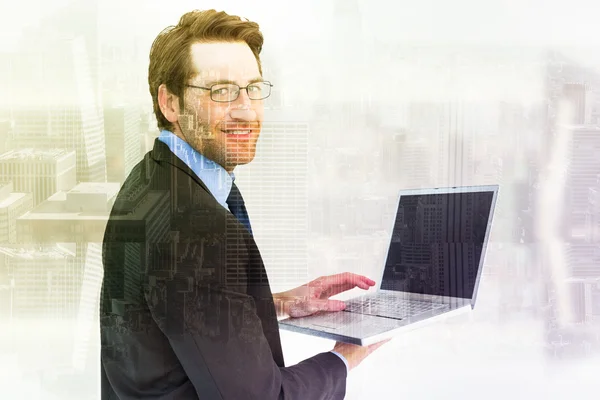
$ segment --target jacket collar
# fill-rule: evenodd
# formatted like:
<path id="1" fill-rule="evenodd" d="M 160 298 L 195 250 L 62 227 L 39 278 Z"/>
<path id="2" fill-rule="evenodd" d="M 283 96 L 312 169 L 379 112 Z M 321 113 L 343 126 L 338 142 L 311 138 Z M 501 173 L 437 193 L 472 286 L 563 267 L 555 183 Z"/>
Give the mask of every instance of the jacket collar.
<path id="1" fill-rule="evenodd" d="M 170 164 L 179 169 L 188 175 L 212 196 L 212 195 L 206 186 L 190 167 L 172 152 L 168 146 L 163 142 L 157 138 L 156 138 L 154 142 L 154 146 L 150 153 L 151 158 L 158 162 L 166 162 Z"/>

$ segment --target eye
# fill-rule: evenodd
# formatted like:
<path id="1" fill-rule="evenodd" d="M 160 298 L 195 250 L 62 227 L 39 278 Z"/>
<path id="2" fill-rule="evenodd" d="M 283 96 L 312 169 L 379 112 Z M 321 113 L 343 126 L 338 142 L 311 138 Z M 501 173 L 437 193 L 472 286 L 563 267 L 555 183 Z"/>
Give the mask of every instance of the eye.
<path id="1" fill-rule="evenodd" d="M 219 89 L 215 89 L 214 88 L 213 93 L 219 95 L 224 95 L 228 94 L 229 90 L 228 88 L 220 88 Z"/>

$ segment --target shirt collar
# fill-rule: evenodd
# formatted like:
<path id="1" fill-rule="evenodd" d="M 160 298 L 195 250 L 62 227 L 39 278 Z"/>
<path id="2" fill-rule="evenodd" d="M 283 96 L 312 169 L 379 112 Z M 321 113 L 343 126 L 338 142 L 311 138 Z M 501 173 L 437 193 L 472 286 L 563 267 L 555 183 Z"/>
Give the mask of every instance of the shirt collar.
<path id="1" fill-rule="evenodd" d="M 234 173 L 229 174 L 222 166 L 199 153 L 185 141 L 170 131 L 166 130 L 162 130 L 158 138 L 169 147 L 171 151 L 189 167 L 206 186 L 215 198 L 224 208 L 228 209 L 226 201 L 228 197 L 235 179 Z"/>

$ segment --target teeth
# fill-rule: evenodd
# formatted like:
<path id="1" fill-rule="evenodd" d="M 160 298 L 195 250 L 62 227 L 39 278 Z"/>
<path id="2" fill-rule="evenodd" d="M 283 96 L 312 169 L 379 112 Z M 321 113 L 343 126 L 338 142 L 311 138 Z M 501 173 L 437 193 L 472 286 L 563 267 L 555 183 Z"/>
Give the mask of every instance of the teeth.
<path id="1" fill-rule="evenodd" d="M 225 131 L 226 133 L 231 134 L 238 135 L 242 135 L 249 134 L 250 132 L 250 130 L 231 130 L 229 131 Z"/>

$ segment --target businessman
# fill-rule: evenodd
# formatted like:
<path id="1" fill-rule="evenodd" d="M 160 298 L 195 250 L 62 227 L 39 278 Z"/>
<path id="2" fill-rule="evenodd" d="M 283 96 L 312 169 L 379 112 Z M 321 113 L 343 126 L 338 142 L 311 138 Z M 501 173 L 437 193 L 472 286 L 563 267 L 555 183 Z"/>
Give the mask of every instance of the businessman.
<path id="1" fill-rule="evenodd" d="M 263 79 L 260 57 L 263 37 L 257 24 L 225 13 L 210 10 L 190 12 L 182 16 L 178 24 L 161 31 L 150 49 L 149 85 L 160 133 L 153 148 L 131 172 L 116 199 L 105 231 L 102 254 L 104 269 L 101 302 L 101 399 L 342 399 L 345 394 L 347 373 L 383 343 L 365 347 L 337 343 L 332 351 L 318 354 L 293 366 L 284 366 L 277 317 L 301 317 L 321 311 L 336 312 L 344 309 L 344 303 L 329 298 L 356 287 L 366 290 L 376 283 L 366 277 L 350 273 L 320 277 L 300 287 L 281 293 L 272 294 L 242 196 L 235 182 L 234 167 L 253 161 L 263 119 L 263 100 L 270 95 L 272 84 Z"/>

